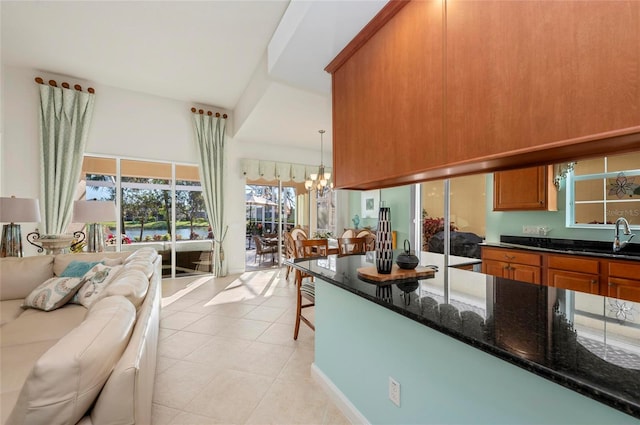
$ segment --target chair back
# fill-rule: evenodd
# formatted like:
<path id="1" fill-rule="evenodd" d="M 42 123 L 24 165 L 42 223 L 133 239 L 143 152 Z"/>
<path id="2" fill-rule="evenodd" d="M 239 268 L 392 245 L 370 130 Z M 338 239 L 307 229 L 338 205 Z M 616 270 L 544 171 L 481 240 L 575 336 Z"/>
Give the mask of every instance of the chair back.
<path id="1" fill-rule="evenodd" d="M 257 253 L 260 253 L 264 250 L 263 247 L 262 241 L 260 237 L 256 235 L 254 235 L 253 238 L 256 248 Z"/>
<path id="2" fill-rule="evenodd" d="M 284 235 L 285 250 L 286 258 L 291 259 L 295 258 L 296 256 L 295 251 L 296 253 L 295 242 L 290 232 L 285 232 Z"/>
<path id="3" fill-rule="evenodd" d="M 308 239 L 308 235 L 304 229 L 299 227 L 296 227 L 291 231 L 291 235 L 294 241 L 296 240 L 303 239 Z"/>
<path id="4" fill-rule="evenodd" d="M 375 247 L 376 235 L 371 231 L 367 229 L 362 229 L 364 230 L 359 231 L 356 236 L 358 238 L 365 238 L 366 240 L 365 251 L 375 251 Z"/>
<path id="5" fill-rule="evenodd" d="M 360 238 L 338 238 L 338 245 L 339 255 L 362 254 L 366 252 L 366 248 L 367 238 L 364 237 Z"/>
<path id="6" fill-rule="evenodd" d="M 328 255 L 328 239 L 299 239 L 295 241 L 296 251 L 296 258 L 306 258 L 323 257 Z"/>
<path id="7" fill-rule="evenodd" d="M 345 229 L 340 238 L 352 238 L 356 237 L 356 232 L 352 229 Z"/>

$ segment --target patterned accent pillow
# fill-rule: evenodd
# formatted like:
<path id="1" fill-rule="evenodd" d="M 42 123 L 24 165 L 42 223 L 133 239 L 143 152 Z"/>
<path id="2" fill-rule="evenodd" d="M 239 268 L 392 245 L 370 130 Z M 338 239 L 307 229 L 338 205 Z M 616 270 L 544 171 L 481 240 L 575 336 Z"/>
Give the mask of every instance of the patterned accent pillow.
<path id="1" fill-rule="evenodd" d="M 72 303 L 80 304 L 88 308 L 97 300 L 100 298 L 99 295 L 108 285 L 114 278 L 122 268 L 122 266 L 109 267 L 102 264 L 97 264 L 88 272 L 82 277 L 83 284 L 73 298 Z"/>
<path id="2" fill-rule="evenodd" d="M 54 277 L 47 280 L 36 288 L 26 297 L 22 307 L 38 309 L 45 311 L 51 311 L 61 307 L 69 301 L 77 292 L 83 283 L 83 278 L 63 277 Z"/>

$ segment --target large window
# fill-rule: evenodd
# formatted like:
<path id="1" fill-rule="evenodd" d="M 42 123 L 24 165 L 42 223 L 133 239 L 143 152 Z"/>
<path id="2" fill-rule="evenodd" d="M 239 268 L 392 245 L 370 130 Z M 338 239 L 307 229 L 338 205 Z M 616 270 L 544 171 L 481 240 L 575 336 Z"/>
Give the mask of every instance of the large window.
<path id="1" fill-rule="evenodd" d="M 640 152 L 634 153 L 580 161 L 576 163 L 573 172 L 567 177 L 567 227 L 579 227 L 604 228 L 609 227 L 620 217 L 626 218 L 631 225 L 640 226 Z"/>
<path id="2" fill-rule="evenodd" d="M 210 272 L 213 247 L 212 233 L 206 213 L 197 166 L 113 158 L 88 157 L 84 159 L 82 184 L 85 184 L 85 199 L 114 200 L 119 208 L 119 219 L 112 223 L 105 223 L 105 234 L 108 250 L 130 250 L 145 246 L 153 247 L 163 256 L 163 275 Z"/>

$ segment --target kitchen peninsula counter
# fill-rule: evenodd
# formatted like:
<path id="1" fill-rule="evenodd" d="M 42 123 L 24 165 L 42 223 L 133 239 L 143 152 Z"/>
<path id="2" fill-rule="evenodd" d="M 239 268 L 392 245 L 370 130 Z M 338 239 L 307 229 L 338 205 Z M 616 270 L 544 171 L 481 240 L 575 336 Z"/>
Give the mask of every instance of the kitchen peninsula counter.
<path id="1" fill-rule="evenodd" d="M 637 303 L 504 279 L 452 267 L 440 267 L 434 278 L 399 284 L 372 284 L 358 279 L 357 268 L 373 266 L 372 255 L 336 256 L 294 262 L 293 266 L 316 277 L 316 319 L 316 363 L 330 363 L 323 354 L 329 341 L 336 340 L 339 332 L 330 331 L 331 335 L 323 334 L 323 318 L 348 313 L 334 308 L 337 298 L 341 303 L 345 296 L 330 288 L 339 288 L 379 308 L 369 307 L 354 298 L 349 300 L 368 310 L 367 316 L 380 314 L 389 311 L 504 361 L 620 411 L 634 424 L 640 417 L 640 307 Z M 333 296 L 332 306 L 322 303 L 325 293 Z M 359 410 L 378 409 L 365 402 L 363 407 L 356 404 Z M 392 337 L 381 330 L 377 334 L 381 340 Z M 400 329 L 413 326 L 401 321 Z M 391 416 L 391 421 L 411 419 Z M 341 322 L 347 327 L 355 318 Z M 348 345 L 353 333 L 342 343 Z M 382 412 L 366 415 L 381 417 Z M 347 397 L 358 398 L 357 391 Z M 410 345 L 419 341 L 417 336 Z"/>

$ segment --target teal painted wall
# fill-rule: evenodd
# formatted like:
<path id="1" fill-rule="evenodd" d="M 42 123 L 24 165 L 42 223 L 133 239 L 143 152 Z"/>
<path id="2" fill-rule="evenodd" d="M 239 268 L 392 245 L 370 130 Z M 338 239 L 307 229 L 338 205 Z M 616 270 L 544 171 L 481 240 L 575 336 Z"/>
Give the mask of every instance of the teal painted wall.
<path id="1" fill-rule="evenodd" d="M 315 364 L 372 424 L 598 424 L 640 424 L 638 420 L 634 418 L 469 346 L 318 279 L 316 286 L 315 325 Z M 395 378 L 401 385 L 401 407 L 396 407 L 388 398 L 388 376 Z"/>
<path id="2" fill-rule="evenodd" d="M 381 190 L 380 200 L 385 202 L 386 206 L 390 207 L 391 214 L 392 230 L 397 231 L 397 248 L 402 247 L 405 239 L 409 239 L 409 234 L 411 231 L 411 186 L 402 186 L 398 187 Z"/>
<path id="3" fill-rule="evenodd" d="M 565 226 L 566 218 L 566 197 L 565 182 L 562 181 L 558 196 L 558 211 L 539 211 L 505 212 L 493 211 L 493 174 L 487 174 L 486 187 L 486 241 L 498 242 L 500 235 L 522 235 L 522 225 L 545 225 L 553 229 L 546 237 L 555 238 L 581 240 L 613 241 L 613 229 L 592 229 L 570 228 Z"/>
<path id="4" fill-rule="evenodd" d="M 380 202 L 385 201 L 385 205 L 391 207 L 392 230 L 397 231 L 397 236 L 398 246 L 401 247 L 405 239 L 409 239 L 409 235 L 411 231 L 411 186 L 402 186 L 394 188 L 380 189 Z M 361 192 L 357 191 L 350 191 L 349 198 L 349 214 L 350 220 L 357 213 L 360 218 L 360 227 L 368 227 L 377 228 L 377 218 L 363 218 L 361 211 Z M 351 227 L 354 224 L 350 223 Z"/>

